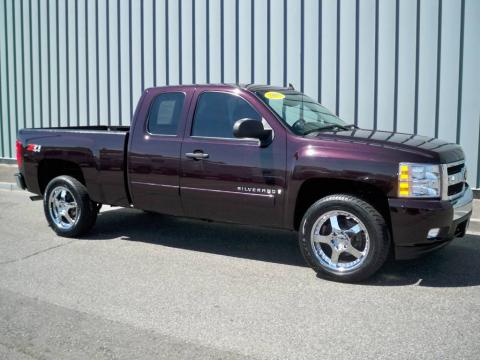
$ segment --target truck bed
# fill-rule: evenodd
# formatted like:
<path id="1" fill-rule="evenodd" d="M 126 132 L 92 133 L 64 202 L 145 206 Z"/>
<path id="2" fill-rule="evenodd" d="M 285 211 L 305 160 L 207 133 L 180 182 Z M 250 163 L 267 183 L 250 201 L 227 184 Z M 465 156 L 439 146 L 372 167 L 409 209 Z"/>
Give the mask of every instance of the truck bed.
<path id="1" fill-rule="evenodd" d="M 18 137 L 22 144 L 24 157 L 24 165 L 23 170 L 25 174 L 26 184 L 29 191 L 42 194 L 47 182 L 58 170 L 59 175 L 66 167 L 73 165 L 76 171 L 80 172 L 92 200 L 101 203 L 123 206 L 129 206 L 129 197 L 125 181 L 126 159 L 126 151 L 130 126 L 76 126 L 74 127 L 36 128 L 20 130 Z M 35 148 L 28 145 L 40 145 Z"/>

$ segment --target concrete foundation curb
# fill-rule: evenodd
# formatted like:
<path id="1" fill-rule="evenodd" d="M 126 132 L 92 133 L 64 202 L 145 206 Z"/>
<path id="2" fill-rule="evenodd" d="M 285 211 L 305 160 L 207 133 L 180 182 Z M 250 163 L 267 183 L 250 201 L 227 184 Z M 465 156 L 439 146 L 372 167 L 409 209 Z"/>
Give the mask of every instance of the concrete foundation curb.
<path id="1" fill-rule="evenodd" d="M 15 165 L 17 164 L 16 159 L 2 158 L 0 158 L 0 164 Z"/>
<path id="2" fill-rule="evenodd" d="M 12 183 L 0 182 L 0 189 L 11 190 L 11 191 L 16 190 L 20 190 L 15 183 Z"/>
<path id="3" fill-rule="evenodd" d="M 480 235 L 480 219 L 476 218 L 471 218 L 468 228 L 468 230 L 467 232 L 472 234 L 476 234 Z"/>

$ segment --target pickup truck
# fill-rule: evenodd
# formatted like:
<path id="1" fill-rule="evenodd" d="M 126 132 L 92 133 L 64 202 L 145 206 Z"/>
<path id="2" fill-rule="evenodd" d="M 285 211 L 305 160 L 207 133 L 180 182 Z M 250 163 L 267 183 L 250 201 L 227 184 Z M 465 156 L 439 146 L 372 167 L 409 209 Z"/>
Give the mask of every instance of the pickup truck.
<path id="1" fill-rule="evenodd" d="M 466 181 L 465 155 L 459 145 L 429 137 L 386 131 L 368 130 L 347 124 L 316 101 L 291 87 L 286 88 L 262 85 L 209 84 L 158 87 L 145 90 L 137 106 L 130 126 L 94 126 L 22 129 L 17 138 L 17 157 L 19 172 L 16 176 L 18 186 L 43 197 L 45 215 L 50 225 L 59 236 L 76 237 L 91 231 L 101 204 L 141 209 L 146 211 L 208 220 L 286 229 L 298 232 L 300 249 L 307 263 L 318 273 L 335 280 L 352 282 L 364 280 L 377 271 L 391 254 L 398 259 L 412 258 L 442 247 L 455 238 L 465 235 L 472 209 L 472 191 Z"/>

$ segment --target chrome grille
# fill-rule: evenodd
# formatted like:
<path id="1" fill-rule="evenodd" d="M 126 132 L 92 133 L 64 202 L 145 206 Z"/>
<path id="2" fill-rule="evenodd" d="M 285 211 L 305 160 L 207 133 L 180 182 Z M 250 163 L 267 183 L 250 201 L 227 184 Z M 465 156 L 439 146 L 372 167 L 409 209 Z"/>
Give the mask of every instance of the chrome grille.
<path id="1" fill-rule="evenodd" d="M 466 170 L 465 163 L 463 160 L 456 162 L 442 165 L 442 199 L 448 200 L 452 200 L 457 198 L 461 196 L 465 190 L 466 178 Z"/>

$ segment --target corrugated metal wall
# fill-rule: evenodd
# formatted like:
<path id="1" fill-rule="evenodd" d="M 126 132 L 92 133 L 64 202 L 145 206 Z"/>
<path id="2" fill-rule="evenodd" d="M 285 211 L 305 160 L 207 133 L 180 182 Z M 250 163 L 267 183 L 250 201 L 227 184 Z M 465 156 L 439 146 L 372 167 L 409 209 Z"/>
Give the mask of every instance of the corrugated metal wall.
<path id="1" fill-rule="evenodd" d="M 479 147 L 480 125 L 480 0 L 470 0 L 156 0 L 2 0 L 0 6 L 0 157 L 14 158 L 15 133 L 21 127 L 98 124 L 128 124 L 138 98 L 145 87 L 183 83 L 250 82 L 280 84 L 292 83 L 323 103 L 350 123 L 357 120 L 361 127 L 404 131 L 436 136 L 461 143 L 467 155 L 470 183 L 480 185 Z"/>

